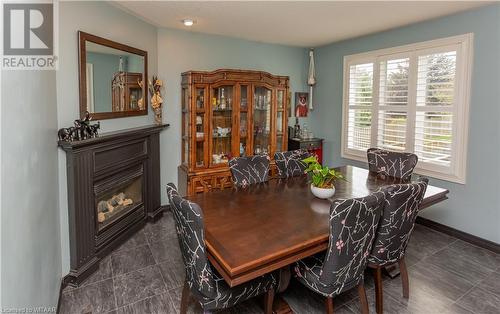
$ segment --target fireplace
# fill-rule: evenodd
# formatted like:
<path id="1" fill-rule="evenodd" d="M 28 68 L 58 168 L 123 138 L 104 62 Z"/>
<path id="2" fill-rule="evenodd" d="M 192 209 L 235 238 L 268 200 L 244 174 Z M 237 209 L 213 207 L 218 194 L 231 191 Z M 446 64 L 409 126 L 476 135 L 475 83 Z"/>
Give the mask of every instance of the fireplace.
<path id="1" fill-rule="evenodd" d="M 96 185 L 95 202 L 98 231 L 100 232 L 115 221 L 119 219 L 131 211 L 139 207 L 143 206 L 143 175 L 142 167 L 136 171 L 132 175 L 122 178 L 113 178 L 102 185 Z"/>
<path id="2" fill-rule="evenodd" d="M 76 286 L 97 269 L 99 260 L 129 237 L 149 220 L 154 220 L 162 214 L 160 203 L 159 151 L 159 133 L 166 125 L 125 130 L 120 132 L 104 134 L 99 137 L 75 142 L 58 142 L 66 152 L 67 166 L 69 222 L 70 230 L 70 272 L 65 278 L 65 284 Z"/>

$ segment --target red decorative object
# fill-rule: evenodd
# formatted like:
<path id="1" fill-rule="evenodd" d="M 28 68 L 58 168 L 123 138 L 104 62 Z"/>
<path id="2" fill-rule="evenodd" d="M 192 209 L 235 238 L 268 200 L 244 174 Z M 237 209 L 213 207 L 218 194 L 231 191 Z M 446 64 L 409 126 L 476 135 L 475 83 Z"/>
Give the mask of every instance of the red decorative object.
<path id="1" fill-rule="evenodd" d="M 312 154 L 318 157 L 318 163 L 322 163 L 323 157 L 323 139 L 319 138 L 303 139 L 293 138 L 289 138 L 288 141 L 288 150 L 305 149 Z"/>

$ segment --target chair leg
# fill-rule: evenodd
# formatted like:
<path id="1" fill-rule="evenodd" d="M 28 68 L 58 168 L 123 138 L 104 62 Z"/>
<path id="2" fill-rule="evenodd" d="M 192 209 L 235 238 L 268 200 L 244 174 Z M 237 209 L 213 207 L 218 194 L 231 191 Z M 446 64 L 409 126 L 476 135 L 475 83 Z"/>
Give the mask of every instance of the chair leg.
<path id="1" fill-rule="evenodd" d="M 327 297 L 325 301 L 326 306 L 326 310 L 327 314 L 333 314 L 334 312 L 334 305 L 333 298 L 331 297 Z"/>
<path id="2" fill-rule="evenodd" d="M 409 298 L 409 280 L 408 273 L 404 257 L 402 257 L 398 262 L 400 270 L 401 277 L 403 290 L 403 297 L 407 299 Z"/>
<path id="3" fill-rule="evenodd" d="M 383 294 L 382 273 L 382 268 L 380 267 L 375 267 L 377 268 L 373 268 L 374 274 L 375 287 L 376 303 L 376 310 L 377 314 L 382 314 L 383 312 Z"/>
<path id="4" fill-rule="evenodd" d="M 361 282 L 358 286 L 358 292 L 360 300 L 361 306 L 361 310 L 362 314 L 368 314 L 369 312 L 368 302 L 364 285 L 364 282 Z"/>
<path id="5" fill-rule="evenodd" d="M 185 314 L 187 313 L 187 309 L 189 305 L 190 297 L 190 292 L 189 287 L 186 281 L 185 280 L 183 290 L 182 292 L 180 310 L 180 314 Z"/>
<path id="6" fill-rule="evenodd" d="M 266 294 L 264 299 L 265 301 L 264 310 L 265 314 L 272 314 L 273 312 L 273 304 L 275 292 L 274 289 L 269 289 Z"/>

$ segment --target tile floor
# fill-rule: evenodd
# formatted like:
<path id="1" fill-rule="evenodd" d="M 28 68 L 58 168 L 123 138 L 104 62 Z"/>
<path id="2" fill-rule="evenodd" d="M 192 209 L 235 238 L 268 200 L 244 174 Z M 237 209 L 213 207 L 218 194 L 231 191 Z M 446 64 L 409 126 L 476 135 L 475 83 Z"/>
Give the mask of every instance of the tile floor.
<path id="1" fill-rule="evenodd" d="M 171 213 L 167 212 L 164 217 L 154 224 L 148 224 L 125 243 L 102 261 L 99 269 L 78 288 L 67 288 L 63 291 L 60 313 L 178 313 L 184 274 L 183 264 L 175 233 Z M 394 279 L 384 278 L 384 313 L 500 313 L 500 256 L 457 239 L 421 226 L 417 224 L 407 252 L 407 262 L 410 278 L 410 297 L 407 301 L 401 297 L 401 283 L 399 277 Z M 324 313 L 325 307 L 323 298 L 311 292 L 292 279 L 291 285 L 283 295 L 295 313 Z M 335 313 L 359 313 L 359 303 L 355 289 L 335 298 Z M 258 298 L 243 303 L 222 313 L 262 313 Z M 371 313 L 375 313 L 373 282 L 371 275 L 367 274 L 365 281 Z M 191 314 L 201 312 L 194 304 L 190 309 Z"/>

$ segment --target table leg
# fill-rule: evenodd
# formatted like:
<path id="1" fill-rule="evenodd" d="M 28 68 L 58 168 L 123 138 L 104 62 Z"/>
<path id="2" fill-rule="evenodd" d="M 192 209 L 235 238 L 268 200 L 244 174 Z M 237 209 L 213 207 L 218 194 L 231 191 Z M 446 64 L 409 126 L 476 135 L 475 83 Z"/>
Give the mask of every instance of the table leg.
<path id="1" fill-rule="evenodd" d="M 291 278 L 291 271 L 290 266 L 286 266 L 279 270 L 280 274 L 280 278 L 278 287 L 274 298 L 273 307 L 273 314 L 293 314 L 292 310 L 288 304 L 282 297 L 280 294 L 286 290 L 289 285 Z"/>
<path id="2" fill-rule="evenodd" d="M 273 314 L 289 314 L 293 313 L 293 312 L 287 302 L 279 294 L 283 293 L 288 287 L 291 279 L 291 270 L 290 266 L 286 266 L 280 269 L 280 281 L 278 289 L 278 294 L 275 298 L 273 305 Z"/>
<path id="3" fill-rule="evenodd" d="M 293 314 L 293 312 L 288 303 L 279 295 L 275 297 L 273 304 L 273 314 Z"/>
<path id="4" fill-rule="evenodd" d="M 280 293 L 284 292 L 288 287 L 290 282 L 291 276 L 291 270 L 290 266 L 286 266 L 280 269 L 280 280 L 278 290 L 277 292 Z"/>

